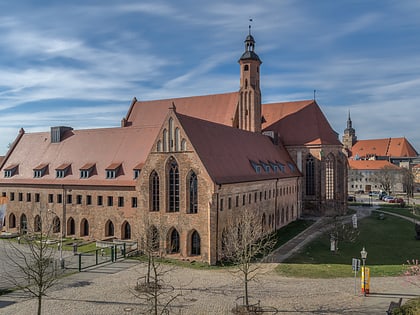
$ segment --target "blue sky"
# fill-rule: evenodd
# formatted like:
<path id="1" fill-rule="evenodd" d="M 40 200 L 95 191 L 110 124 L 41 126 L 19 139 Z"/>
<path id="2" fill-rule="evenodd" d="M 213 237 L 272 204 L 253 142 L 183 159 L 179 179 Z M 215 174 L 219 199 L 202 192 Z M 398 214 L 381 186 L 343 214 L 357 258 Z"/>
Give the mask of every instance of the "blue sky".
<path id="1" fill-rule="evenodd" d="M 359 139 L 366 139 L 404 136 L 420 151 L 420 6 L 419 0 L 390 1 L 386 0 L 320 0 L 200 1 L 188 0 L 118 1 L 100 0 L 46 1 L 17 0 L 0 2 L 0 155 L 5 154 L 9 143 L 13 141 L 22 127 L 28 132 L 48 131 L 51 126 L 67 125 L 77 129 L 118 126 L 125 115 L 134 96 L 143 100 L 210 94 L 236 91 L 239 87 L 239 68 L 237 62 L 244 49 L 243 42 L 248 31 L 249 18 L 253 19 L 252 32 L 256 42 L 256 51 L 262 60 L 261 83 L 263 103 L 311 99 L 315 89 L 317 101 L 333 127 L 341 136 L 345 127 L 349 109 Z"/>

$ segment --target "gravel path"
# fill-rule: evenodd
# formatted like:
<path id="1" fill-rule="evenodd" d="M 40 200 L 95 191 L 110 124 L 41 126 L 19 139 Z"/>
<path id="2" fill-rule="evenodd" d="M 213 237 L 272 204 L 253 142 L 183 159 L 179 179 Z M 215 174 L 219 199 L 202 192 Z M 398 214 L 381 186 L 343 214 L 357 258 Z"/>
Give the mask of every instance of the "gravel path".
<path id="1" fill-rule="evenodd" d="M 360 282 L 357 278 L 357 294 L 355 294 L 355 283 L 353 278 L 334 279 L 296 279 L 277 276 L 272 269 L 278 264 L 269 263 L 262 266 L 262 272 L 258 281 L 251 284 L 250 294 L 254 297 L 253 301 L 261 300 L 261 305 L 271 314 L 384 314 L 391 300 L 398 301 L 399 297 L 406 299 L 420 293 L 420 288 L 411 284 L 404 278 L 371 278 L 371 293 L 367 298 L 359 294 Z M 99 314 L 103 315 L 124 314 L 150 314 L 142 300 L 134 296 L 133 291 L 136 281 L 145 271 L 144 266 L 126 260 L 115 264 L 111 264 L 92 270 L 75 274 L 63 279 L 57 287 L 44 299 L 43 314 L 47 315 L 84 314 Z M 240 283 L 231 272 L 225 269 L 213 270 L 197 270 L 177 267 L 166 274 L 166 279 L 175 289 L 171 292 L 179 296 L 172 303 L 171 314 L 195 315 L 208 314 L 229 314 L 237 297 L 242 295 Z M 21 293 L 17 292 L 0 297 L 0 314 L 35 314 L 37 300 L 26 297 Z"/>

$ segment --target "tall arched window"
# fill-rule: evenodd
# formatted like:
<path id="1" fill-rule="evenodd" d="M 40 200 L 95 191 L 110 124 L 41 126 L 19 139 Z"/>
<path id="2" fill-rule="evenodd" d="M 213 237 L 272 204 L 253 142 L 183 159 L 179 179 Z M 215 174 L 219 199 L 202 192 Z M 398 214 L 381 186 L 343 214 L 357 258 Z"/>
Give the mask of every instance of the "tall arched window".
<path id="1" fill-rule="evenodd" d="M 188 189 L 187 193 L 188 199 L 188 212 L 191 213 L 197 213 L 198 211 L 198 186 L 197 175 L 192 170 L 189 175 L 188 182 Z"/>
<path id="2" fill-rule="evenodd" d="M 200 237 L 197 231 L 194 231 L 191 236 L 191 255 L 200 255 L 201 251 L 201 248 L 200 250 L 201 244 Z"/>
<path id="3" fill-rule="evenodd" d="M 179 253 L 180 249 L 180 237 L 178 231 L 175 229 L 173 229 L 170 235 L 170 247 L 169 249 L 170 253 Z"/>
<path id="4" fill-rule="evenodd" d="M 34 221 L 34 231 L 36 232 L 40 232 L 42 230 L 41 221 L 41 217 L 38 215 L 36 215 Z"/>
<path id="5" fill-rule="evenodd" d="M 70 235 L 75 235 L 75 220 L 71 217 L 70 217 L 67 222 L 67 234 Z"/>
<path id="6" fill-rule="evenodd" d="M 325 171 L 326 169 L 325 178 L 325 182 L 326 188 L 325 186 L 326 192 L 326 199 L 329 200 L 334 199 L 334 186 L 335 184 L 334 179 L 335 173 L 334 175 L 335 164 L 334 157 L 331 153 L 326 157 L 325 164 Z"/>
<path id="7" fill-rule="evenodd" d="M 162 141 L 160 140 L 157 141 L 156 150 L 157 152 L 161 152 L 162 150 Z"/>
<path id="8" fill-rule="evenodd" d="M 168 165 L 169 170 L 168 171 L 168 212 L 178 212 L 179 210 L 179 176 L 179 172 L 178 165 L 174 158 L 170 158 Z"/>
<path id="9" fill-rule="evenodd" d="M 158 211 L 160 210 L 159 185 L 159 177 L 156 171 L 152 171 L 152 172 L 149 179 L 149 210 L 152 211 Z"/>
<path id="10" fill-rule="evenodd" d="M 312 155 L 308 155 L 307 159 L 306 160 L 306 179 L 305 177 L 306 183 L 306 195 L 311 196 L 315 195 L 315 163 L 314 158 Z"/>
<path id="11" fill-rule="evenodd" d="M 83 236 L 88 236 L 89 234 L 89 224 L 88 220 L 84 218 L 85 219 L 82 219 L 80 226 L 80 235 Z"/>
<path id="12" fill-rule="evenodd" d="M 130 224 L 126 221 L 124 221 L 124 222 L 121 229 L 121 234 L 122 232 L 121 238 L 124 239 L 131 239 L 131 228 Z"/>
<path id="13" fill-rule="evenodd" d="M 53 233 L 59 233 L 61 230 L 61 224 L 60 220 L 58 216 L 55 216 L 53 219 L 53 228 L 52 226 Z"/>
<path id="14" fill-rule="evenodd" d="M 108 220 L 105 225 L 105 236 L 114 236 L 114 225 L 112 221 L 110 220 Z"/>
<path id="15" fill-rule="evenodd" d="M 9 228 L 16 228 L 16 217 L 12 212 L 9 216 Z"/>
<path id="16" fill-rule="evenodd" d="M 22 233 L 26 234 L 27 232 L 28 227 L 27 222 L 27 218 L 25 214 L 22 214 L 20 218 L 20 228 Z"/>

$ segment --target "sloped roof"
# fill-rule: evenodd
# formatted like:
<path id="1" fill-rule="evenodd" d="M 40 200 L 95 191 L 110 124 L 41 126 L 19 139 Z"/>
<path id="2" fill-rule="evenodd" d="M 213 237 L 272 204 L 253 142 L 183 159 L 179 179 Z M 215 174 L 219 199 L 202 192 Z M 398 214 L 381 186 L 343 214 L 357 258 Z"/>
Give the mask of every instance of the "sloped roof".
<path id="1" fill-rule="evenodd" d="M 290 102 L 267 104 L 262 104 L 262 116 L 265 121 L 262 126 L 264 131 L 272 130 L 278 132 L 280 138 L 284 145 L 309 145 L 313 144 L 320 145 L 341 145 L 337 133 L 333 130 L 325 116 L 318 105 L 315 100 L 306 100 L 304 101 Z"/>
<path id="2" fill-rule="evenodd" d="M 400 169 L 399 167 L 385 160 L 354 160 L 350 159 L 348 160 L 350 169 L 357 170 L 379 170 L 385 167 L 390 168 L 397 169 L 395 170 Z"/>
<path id="3" fill-rule="evenodd" d="M 238 102 L 238 91 L 232 93 L 218 94 L 201 96 L 197 96 L 149 101 L 137 101 L 133 103 L 128 112 L 126 118 L 128 126 L 137 126 L 142 127 L 147 126 L 160 127 L 166 116 L 168 107 L 169 108 L 174 104 L 178 113 L 230 126 L 232 126 L 235 113 Z"/>
<path id="4" fill-rule="evenodd" d="M 400 138 L 388 138 L 380 139 L 362 140 L 358 140 L 353 146 L 351 150 L 353 156 L 359 155 L 359 157 L 374 156 L 402 157 L 416 157 L 418 154 L 414 148 L 404 136 Z"/>
<path id="5" fill-rule="evenodd" d="M 27 184 L 46 184 L 107 185 L 134 186 L 133 169 L 146 159 L 157 133 L 156 128 L 111 128 L 68 131 L 65 139 L 58 143 L 50 143 L 50 132 L 30 133 L 25 132 L 4 164 L 3 170 L 12 165 L 19 165 L 18 174 L 8 178 L 0 177 L 0 182 Z M 105 169 L 111 165 L 122 164 L 122 174 L 114 179 L 106 179 Z M 88 178 L 80 180 L 80 170 L 86 168 L 87 165 L 95 165 L 95 172 Z M 48 165 L 48 172 L 40 178 L 33 178 L 33 170 L 41 165 Z M 70 170 L 64 178 L 56 178 L 55 171 L 70 163 Z"/>
<path id="6" fill-rule="evenodd" d="M 286 149 L 282 146 L 274 145 L 269 137 L 260 134 L 229 127 L 177 113 L 177 117 L 208 173 L 216 184 L 221 184 L 279 178 L 293 177 L 301 175 Z M 267 172 L 263 169 L 258 174 L 250 162 L 252 161 L 258 163 L 278 162 L 285 165 L 285 172 L 277 171 L 271 169 Z M 292 166 L 293 170 L 288 166 Z"/>

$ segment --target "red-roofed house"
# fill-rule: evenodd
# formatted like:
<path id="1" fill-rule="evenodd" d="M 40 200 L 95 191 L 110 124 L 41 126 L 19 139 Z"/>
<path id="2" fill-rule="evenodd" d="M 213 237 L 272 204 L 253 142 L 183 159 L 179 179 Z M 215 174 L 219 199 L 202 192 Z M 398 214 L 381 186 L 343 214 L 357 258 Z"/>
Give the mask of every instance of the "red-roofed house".
<path id="1" fill-rule="evenodd" d="M 137 240 L 142 237 L 141 223 L 147 220 L 160 240 L 159 245 L 167 255 L 188 259 L 201 260 L 214 265 L 222 255 L 222 236 L 230 217 L 240 215 L 242 209 L 248 208 L 259 214 L 265 231 L 272 232 L 299 218 L 304 213 L 320 215 L 329 214 L 343 214 L 346 210 L 347 159 L 342 152 L 342 145 L 315 100 L 269 104 L 261 104 L 260 79 L 260 59 L 254 51 L 255 40 L 249 34 L 245 41 L 245 51 L 240 59 L 240 88 L 238 92 L 160 100 L 140 101 L 134 98 L 119 128 L 75 130 L 69 127 L 53 127 L 50 132 L 26 133 L 22 128 L 1 164 L 0 191 L 9 199 L 5 230 L 23 233 L 39 220 L 39 211 L 51 210 L 62 227 L 59 232 L 64 236 L 100 240 L 104 239 Z"/>
<path id="2" fill-rule="evenodd" d="M 404 187 L 401 167 L 412 170 L 415 175 L 413 166 L 419 158 L 418 153 L 406 138 L 390 138 L 363 140 L 357 140 L 355 130 L 352 126 L 352 122 L 349 114 L 347 124 L 342 140 L 349 158 L 348 192 L 379 190 L 383 188 L 377 180 L 379 174 L 385 169 L 395 168 L 395 171 L 392 190 L 396 192 L 402 192 L 407 190 Z"/>

